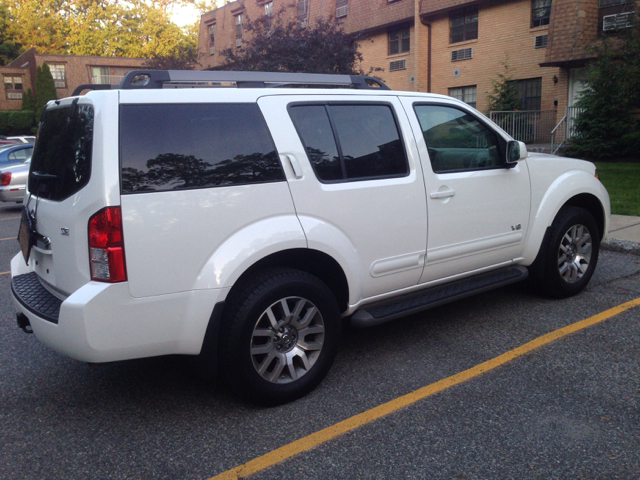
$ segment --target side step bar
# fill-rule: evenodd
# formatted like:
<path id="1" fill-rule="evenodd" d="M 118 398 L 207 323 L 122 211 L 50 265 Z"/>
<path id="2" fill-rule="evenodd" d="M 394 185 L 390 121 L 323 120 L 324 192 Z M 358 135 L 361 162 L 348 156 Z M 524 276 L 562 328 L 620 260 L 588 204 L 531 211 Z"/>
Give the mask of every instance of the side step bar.
<path id="1" fill-rule="evenodd" d="M 528 276 L 528 268 L 520 266 L 512 266 L 477 275 L 472 277 L 433 287 L 399 297 L 367 305 L 353 314 L 350 321 L 351 325 L 357 327 L 367 327 L 376 325 L 408 315 L 416 313 L 467 297 L 503 286 L 525 280 Z"/>

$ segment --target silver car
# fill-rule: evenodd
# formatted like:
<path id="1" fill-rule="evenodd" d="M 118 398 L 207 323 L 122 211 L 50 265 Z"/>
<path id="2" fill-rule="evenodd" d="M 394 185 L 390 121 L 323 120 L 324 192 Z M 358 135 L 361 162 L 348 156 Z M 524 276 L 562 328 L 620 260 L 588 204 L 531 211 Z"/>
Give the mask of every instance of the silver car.
<path id="1" fill-rule="evenodd" d="M 0 201 L 5 202 L 13 202 L 22 203 L 24 197 L 26 182 L 28 177 L 31 159 L 29 158 L 23 163 L 17 164 L 0 169 Z"/>

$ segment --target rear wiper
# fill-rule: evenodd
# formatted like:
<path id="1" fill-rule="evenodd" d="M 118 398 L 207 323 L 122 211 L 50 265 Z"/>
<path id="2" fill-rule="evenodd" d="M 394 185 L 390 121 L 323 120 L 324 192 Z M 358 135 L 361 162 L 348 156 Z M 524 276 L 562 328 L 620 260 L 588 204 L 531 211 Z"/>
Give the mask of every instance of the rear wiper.
<path id="1" fill-rule="evenodd" d="M 42 173 L 37 171 L 33 171 L 29 173 L 35 178 L 37 182 L 44 181 L 49 181 L 57 179 L 57 175 L 51 174 Z"/>

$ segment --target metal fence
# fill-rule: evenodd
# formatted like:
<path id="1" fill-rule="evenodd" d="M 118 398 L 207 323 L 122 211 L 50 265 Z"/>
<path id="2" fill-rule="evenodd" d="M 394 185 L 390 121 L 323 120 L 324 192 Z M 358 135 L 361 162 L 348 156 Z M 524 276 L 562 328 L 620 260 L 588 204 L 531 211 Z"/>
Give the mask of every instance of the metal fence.
<path id="1" fill-rule="evenodd" d="M 527 143 L 551 143 L 551 132 L 556 125 L 557 119 L 557 110 L 546 110 L 544 111 L 494 111 L 490 112 L 490 118 L 515 139 Z"/>

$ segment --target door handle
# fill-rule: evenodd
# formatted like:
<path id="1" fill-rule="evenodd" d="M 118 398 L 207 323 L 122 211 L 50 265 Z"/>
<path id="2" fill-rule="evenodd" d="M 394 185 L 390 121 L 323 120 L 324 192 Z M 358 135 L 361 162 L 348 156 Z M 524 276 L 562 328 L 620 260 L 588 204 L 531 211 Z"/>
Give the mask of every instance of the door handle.
<path id="1" fill-rule="evenodd" d="M 455 195 L 455 191 L 453 190 L 446 190 L 442 191 L 433 192 L 430 194 L 430 198 L 435 199 L 442 198 L 451 197 Z"/>
<path id="2" fill-rule="evenodd" d="M 303 177 L 303 172 L 301 167 L 297 159 L 292 155 L 285 155 L 288 160 L 291 166 L 293 171 L 296 178 L 299 179 Z"/>

